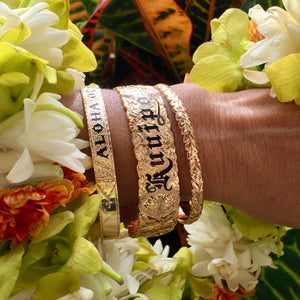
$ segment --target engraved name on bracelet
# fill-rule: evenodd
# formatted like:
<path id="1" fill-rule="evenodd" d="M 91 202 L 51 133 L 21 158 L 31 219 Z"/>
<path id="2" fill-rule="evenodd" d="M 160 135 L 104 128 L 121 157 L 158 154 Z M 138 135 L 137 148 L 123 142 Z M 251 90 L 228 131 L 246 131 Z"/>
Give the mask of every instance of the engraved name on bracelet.
<path id="1" fill-rule="evenodd" d="M 177 157 L 175 151 L 174 139 L 171 131 L 171 127 L 161 95 L 157 90 L 150 86 L 138 86 L 117 87 L 115 89 L 119 94 L 123 102 L 126 112 L 132 137 L 132 141 L 137 162 L 137 171 L 139 179 L 139 212 L 138 221 L 133 221 L 130 234 L 134 236 L 152 236 L 166 233 L 172 230 L 176 224 L 180 199 L 179 196 L 179 185 L 177 161 Z"/>
<path id="2" fill-rule="evenodd" d="M 146 131 L 146 139 L 148 143 L 147 145 L 150 150 L 149 158 L 151 167 L 154 167 L 158 165 L 165 165 L 166 162 L 164 158 L 165 154 L 160 150 L 164 150 L 162 146 L 160 132 L 160 127 L 165 125 L 165 120 L 161 114 L 160 116 L 160 104 L 155 97 L 151 99 L 144 97 L 140 97 L 136 99 L 142 106 L 149 105 L 151 101 L 155 101 L 157 104 L 157 114 L 150 108 L 140 108 L 140 115 L 143 120 L 148 121 L 148 124 L 141 125 L 137 125 L 137 130 L 141 132 L 144 130 Z M 168 191 L 172 190 L 172 186 L 168 186 L 168 182 L 170 178 L 167 174 L 170 172 L 173 166 L 173 162 L 170 158 L 166 158 L 168 165 L 163 169 L 153 174 L 147 173 L 145 175 L 147 179 L 146 183 L 145 188 L 148 193 L 152 193 L 159 189 L 163 188 Z"/>

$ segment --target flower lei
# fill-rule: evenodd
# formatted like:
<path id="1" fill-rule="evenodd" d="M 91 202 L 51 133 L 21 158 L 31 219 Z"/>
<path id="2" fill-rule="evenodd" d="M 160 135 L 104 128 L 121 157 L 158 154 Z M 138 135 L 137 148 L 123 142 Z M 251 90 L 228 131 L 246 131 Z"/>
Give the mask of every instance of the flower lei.
<path id="1" fill-rule="evenodd" d="M 79 116 L 59 103 L 60 95 L 84 85 L 84 73 L 93 70 L 96 66 L 95 57 L 82 43 L 80 31 L 68 20 L 68 0 L 22 1 L 0 1 L 0 183 L 0 299 L 19 300 L 70 299 L 241 299 L 239 295 L 254 295 L 262 266 L 274 267 L 270 253 L 281 255 L 283 246 L 279 239 L 285 234 L 286 228 L 258 221 L 230 207 L 210 202 L 205 203 L 202 216 L 194 224 L 186 225 L 188 247 L 183 247 L 172 257 L 168 257 L 169 247 L 163 247 L 160 239 L 153 245 L 145 238 L 136 239 L 127 237 L 125 229 L 123 239 L 103 241 L 103 245 L 96 245 L 95 224 L 100 203 L 93 184 L 87 182 L 83 172 L 91 166 L 90 158 L 80 151 L 89 144 L 77 138 L 82 122 Z M 299 55 L 290 34 L 300 31 L 296 13 L 300 8 L 298 2 L 285 0 L 286 11 L 274 7 L 265 12 L 258 5 L 250 10 L 249 15 L 257 26 L 250 22 L 247 14 L 239 10 L 228 10 L 218 19 L 211 21 L 212 41 L 201 45 L 194 55 L 194 65 L 190 75 L 190 80 L 212 90 L 233 91 L 257 85 L 272 85 L 271 93 L 283 101 L 299 100 L 297 85 L 299 81 Z M 286 89 L 286 74 L 292 71 L 295 76 Z M 261 57 L 258 53 L 269 53 L 275 46 L 278 51 L 272 56 Z M 283 86 L 290 94 L 282 94 Z M 273 31 L 269 30 L 274 24 L 278 24 Z M 289 47 L 281 48 L 289 40 Z"/>

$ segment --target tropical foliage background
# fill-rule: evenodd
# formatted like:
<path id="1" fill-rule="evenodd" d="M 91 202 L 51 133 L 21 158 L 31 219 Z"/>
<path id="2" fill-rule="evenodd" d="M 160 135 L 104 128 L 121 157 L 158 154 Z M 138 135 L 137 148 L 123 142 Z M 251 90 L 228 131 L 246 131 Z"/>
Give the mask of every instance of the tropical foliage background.
<path id="1" fill-rule="evenodd" d="M 213 18 L 218 17 L 229 7 L 238 7 L 246 11 L 255 4 L 259 4 L 266 9 L 273 5 L 282 6 L 281 0 L 143 0 L 83 0 L 70 0 L 70 18 L 81 30 L 84 36 L 84 42 L 93 50 L 98 62 L 98 68 L 93 72 L 88 74 L 87 81 L 97 83 L 104 87 L 111 88 L 115 86 L 127 84 L 154 84 L 160 82 L 171 84 L 182 82 L 192 66 L 192 54 L 200 44 L 210 39 L 210 22 Z M 285 254 L 280 259 L 274 258 L 274 262 L 278 269 L 263 269 L 256 295 L 250 299 L 300 299 L 300 230 L 290 230 L 283 239 L 285 246 L 284 250 Z M 176 228 L 179 233 L 178 241 L 185 242 L 180 229 Z M 168 242 L 175 242 L 170 235 L 166 237 Z"/>

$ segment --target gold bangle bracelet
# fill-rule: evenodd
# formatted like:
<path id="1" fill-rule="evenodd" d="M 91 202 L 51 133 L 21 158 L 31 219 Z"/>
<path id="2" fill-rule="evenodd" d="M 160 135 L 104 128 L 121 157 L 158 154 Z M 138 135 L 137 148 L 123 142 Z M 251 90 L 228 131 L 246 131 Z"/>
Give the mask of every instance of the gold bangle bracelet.
<path id="1" fill-rule="evenodd" d="M 154 87 L 161 92 L 168 101 L 175 115 L 183 140 L 185 146 L 186 154 L 189 163 L 192 188 L 192 198 L 189 202 L 189 212 L 187 216 L 179 217 L 179 222 L 186 224 L 191 223 L 197 220 L 201 214 L 202 209 L 203 205 L 203 186 L 201 166 L 200 164 L 194 130 L 191 123 L 188 115 L 185 108 L 176 93 L 168 86 L 164 84 L 159 84 Z"/>
<path id="2" fill-rule="evenodd" d="M 101 203 L 99 212 L 100 224 L 100 234 L 102 239 L 107 238 L 115 238 L 119 236 L 120 230 L 120 221 L 118 195 L 114 161 L 112 145 L 107 117 L 105 107 L 102 96 L 101 90 L 98 85 L 93 84 L 83 88 L 81 91 L 88 125 L 89 137 L 92 155 L 93 165 L 98 194 L 101 196 Z"/>
<path id="3" fill-rule="evenodd" d="M 128 227 L 129 235 L 134 236 L 143 236 L 147 237 L 160 235 L 172 231 L 177 222 L 180 198 L 179 195 L 179 183 L 177 161 L 175 150 L 174 140 L 162 97 L 156 89 L 150 86 L 135 85 L 135 86 L 118 87 L 114 89 L 118 92 L 123 102 L 126 112 L 132 137 L 132 141 L 134 148 L 134 152 L 137 159 L 137 171 L 139 179 L 139 213 L 138 220 L 133 221 Z"/>

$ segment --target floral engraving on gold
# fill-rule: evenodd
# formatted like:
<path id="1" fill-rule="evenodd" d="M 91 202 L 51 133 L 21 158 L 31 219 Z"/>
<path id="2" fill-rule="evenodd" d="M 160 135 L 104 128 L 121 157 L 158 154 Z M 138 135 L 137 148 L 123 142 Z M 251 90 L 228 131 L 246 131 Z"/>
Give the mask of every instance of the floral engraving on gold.
<path id="1" fill-rule="evenodd" d="M 181 101 L 176 94 L 171 88 L 163 84 L 159 84 L 155 86 L 165 97 L 168 101 L 175 115 L 183 140 L 185 146 L 186 154 L 189 163 L 192 188 L 192 198 L 189 202 L 190 207 L 190 211 L 188 215 L 179 219 L 178 221 L 185 224 L 194 222 L 198 219 L 201 214 L 203 203 L 203 186 L 201 166 L 200 164 L 194 130 L 193 128 L 186 110 Z"/>

